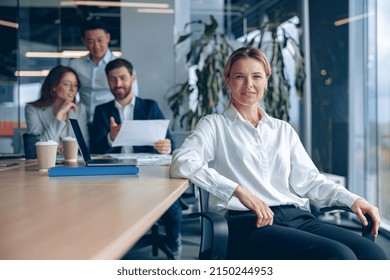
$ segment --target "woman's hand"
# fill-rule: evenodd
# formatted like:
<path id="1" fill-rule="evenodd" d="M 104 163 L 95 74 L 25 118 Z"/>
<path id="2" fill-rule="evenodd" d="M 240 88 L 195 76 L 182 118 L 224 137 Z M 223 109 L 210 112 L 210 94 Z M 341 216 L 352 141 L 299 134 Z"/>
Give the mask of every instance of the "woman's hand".
<path id="1" fill-rule="evenodd" d="M 243 205 L 256 214 L 257 218 L 256 226 L 261 227 L 273 224 L 273 219 L 274 215 L 273 211 L 269 208 L 267 204 L 238 184 L 233 195 L 238 198 Z"/>
<path id="2" fill-rule="evenodd" d="M 164 139 L 162 140 L 158 140 L 158 141 L 154 143 L 154 148 L 159 152 L 157 153 L 164 154 L 168 154 L 170 152 L 171 148 L 171 143 L 170 139 Z"/>
<path id="3" fill-rule="evenodd" d="M 72 109 L 76 112 L 77 112 L 78 106 L 73 102 L 66 100 L 61 104 L 61 105 L 56 114 L 55 113 L 57 119 L 62 121 L 66 121 L 68 116 L 68 112 Z"/>
<path id="4" fill-rule="evenodd" d="M 373 222 L 373 228 L 371 233 L 374 237 L 378 237 L 378 232 L 381 222 L 378 208 L 372 205 L 365 200 L 361 198 L 359 198 L 352 204 L 351 208 L 352 210 L 357 216 L 363 225 L 366 226 L 368 223 L 367 219 L 365 218 L 364 214 L 367 214 L 372 218 Z"/>
<path id="5" fill-rule="evenodd" d="M 64 147 L 62 143 L 58 146 L 58 148 L 57 149 L 59 153 L 63 153 L 64 151 Z"/>

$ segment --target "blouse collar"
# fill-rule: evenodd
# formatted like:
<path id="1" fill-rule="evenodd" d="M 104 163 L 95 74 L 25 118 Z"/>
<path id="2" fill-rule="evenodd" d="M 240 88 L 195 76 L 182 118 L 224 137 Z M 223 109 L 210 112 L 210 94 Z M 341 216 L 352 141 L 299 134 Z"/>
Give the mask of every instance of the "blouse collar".
<path id="1" fill-rule="evenodd" d="M 245 121 L 245 120 L 237 110 L 233 104 L 230 104 L 228 108 L 223 112 L 223 114 L 226 119 L 228 124 L 231 125 L 236 121 Z M 260 122 L 268 125 L 273 128 L 275 127 L 275 120 L 271 117 L 259 106 L 260 113 L 262 117 L 261 118 Z"/>

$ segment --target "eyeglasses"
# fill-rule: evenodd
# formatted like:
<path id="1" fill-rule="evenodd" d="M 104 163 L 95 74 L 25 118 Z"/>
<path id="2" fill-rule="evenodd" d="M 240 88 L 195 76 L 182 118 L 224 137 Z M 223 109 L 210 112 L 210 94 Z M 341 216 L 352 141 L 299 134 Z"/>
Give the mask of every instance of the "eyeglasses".
<path id="1" fill-rule="evenodd" d="M 70 90 L 72 87 L 76 89 L 77 91 L 79 87 L 79 86 L 78 84 L 74 84 L 70 82 L 64 82 L 63 84 L 66 89 Z"/>

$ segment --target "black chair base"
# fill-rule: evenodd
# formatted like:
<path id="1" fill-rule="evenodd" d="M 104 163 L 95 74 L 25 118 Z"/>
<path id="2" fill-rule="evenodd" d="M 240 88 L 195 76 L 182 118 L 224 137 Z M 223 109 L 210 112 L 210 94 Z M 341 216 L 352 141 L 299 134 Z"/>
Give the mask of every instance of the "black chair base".
<path id="1" fill-rule="evenodd" d="M 151 227 L 151 233 L 149 234 L 144 235 L 136 244 L 133 248 L 133 250 L 135 250 L 149 246 L 152 246 L 152 253 L 153 257 L 157 257 L 158 255 L 158 250 L 160 250 L 166 255 L 167 259 L 173 260 L 174 256 L 167 244 L 166 236 L 159 233 L 159 226 L 160 225 L 156 224 Z"/>

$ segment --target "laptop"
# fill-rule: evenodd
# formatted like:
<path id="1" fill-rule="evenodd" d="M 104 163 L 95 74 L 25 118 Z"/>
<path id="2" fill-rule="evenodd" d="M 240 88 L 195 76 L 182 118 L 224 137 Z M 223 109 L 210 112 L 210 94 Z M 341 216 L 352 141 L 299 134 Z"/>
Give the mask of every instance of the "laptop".
<path id="1" fill-rule="evenodd" d="M 79 125 L 77 119 L 69 119 L 79 146 L 79 149 L 82 157 L 86 166 L 133 166 L 137 165 L 137 160 L 135 159 L 122 159 L 112 158 L 106 159 L 108 158 L 102 159 L 92 159 L 87 146 Z"/>
<path id="2" fill-rule="evenodd" d="M 23 154 L 17 153 L 18 154 L 12 153 L 0 153 L 0 160 L 3 159 L 14 159 L 23 158 L 24 156 Z"/>

